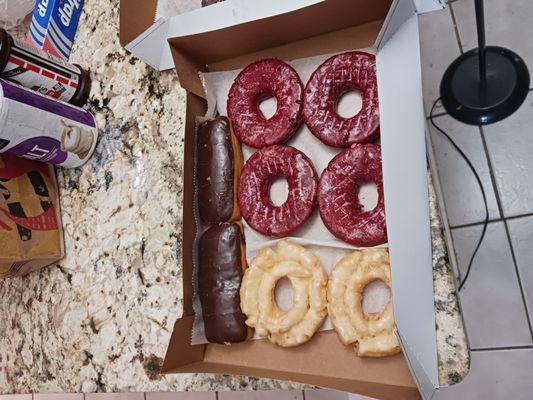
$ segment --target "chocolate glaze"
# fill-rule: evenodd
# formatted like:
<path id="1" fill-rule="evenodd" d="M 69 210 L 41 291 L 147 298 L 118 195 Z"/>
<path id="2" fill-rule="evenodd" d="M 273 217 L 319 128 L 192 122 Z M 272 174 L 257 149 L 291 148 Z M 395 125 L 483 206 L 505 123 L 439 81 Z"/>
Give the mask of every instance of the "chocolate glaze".
<path id="1" fill-rule="evenodd" d="M 227 117 L 219 117 L 205 122 L 198 128 L 197 157 L 198 201 L 200 218 L 207 224 L 214 225 L 228 221 L 232 216 L 234 208 L 234 157 L 232 144 L 230 123 Z"/>
<path id="2" fill-rule="evenodd" d="M 240 226 L 235 223 L 227 223 L 222 225 L 209 228 L 201 237 L 199 241 L 199 292 L 207 340 L 213 343 L 232 343 L 246 340 L 248 333 L 248 328 L 245 322 L 246 318 L 240 308 L 240 287 L 243 275 L 242 254 L 243 237 Z"/>

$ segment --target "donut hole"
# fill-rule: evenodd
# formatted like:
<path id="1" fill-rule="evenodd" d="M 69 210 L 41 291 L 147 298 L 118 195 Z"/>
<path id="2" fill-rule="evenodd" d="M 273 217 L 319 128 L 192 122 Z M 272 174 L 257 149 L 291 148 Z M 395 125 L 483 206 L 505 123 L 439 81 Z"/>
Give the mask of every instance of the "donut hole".
<path id="1" fill-rule="evenodd" d="M 371 181 L 367 182 L 364 182 L 357 186 L 357 191 L 358 201 L 362 208 L 362 212 L 366 212 L 371 211 L 377 206 L 378 202 L 378 197 L 379 197 L 376 183 Z"/>
<path id="2" fill-rule="evenodd" d="M 283 277 L 277 281 L 275 288 L 275 301 L 278 308 L 282 311 L 289 311 L 293 306 L 293 287 L 291 281 L 287 277 Z"/>
<path id="3" fill-rule="evenodd" d="M 269 94 L 260 97 L 258 103 L 258 108 L 262 115 L 265 120 L 268 120 L 274 116 L 277 111 L 277 98 L 274 96 Z"/>
<path id="4" fill-rule="evenodd" d="M 270 187 L 270 197 L 271 201 L 274 206 L 279 207 L 283 205 L 287 200 L 289 191 L 288 188 L 288 183 L 285 177 L 275 177 L 272 181 Z"/>
<path id="5" fill-rule="evenodd" d="M 355 117 L 359 113 L 362 108 L 362 96 L 360 91 L 356 89 L 349 89 L 342 94 L 337 100 L 335 109 L 337 114 L 341 117 L 346 119 Z"/>
<path id="6" fill-rule="evenodd" d="M 390 289 L 386 283 L 381 280 L 375 280 L 366 285 L 363 291 L 362 300 L 362 307 L 364 315 L 368 318 L 370 314 L 374 314 L 376 313 L 381 314 L 385 309 L 391 297 L 391 293 Z"/>

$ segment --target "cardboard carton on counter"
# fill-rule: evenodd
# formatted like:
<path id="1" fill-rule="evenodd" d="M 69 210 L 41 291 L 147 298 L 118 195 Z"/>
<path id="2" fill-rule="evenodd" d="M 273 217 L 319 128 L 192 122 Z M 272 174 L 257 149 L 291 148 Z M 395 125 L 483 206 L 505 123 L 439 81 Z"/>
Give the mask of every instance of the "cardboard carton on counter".
<path id="1" fill-rule="evenodd" d="M 352 349 L 342 345 L 333 331 L 318 332 L 310 343 L 296 348 L 279 348 L 264 339 L 227 346 L 212 344 L 194 346 L 190 344 L 191 330 L 194 319 L 192 303 L 192 268 L 193 244 L 196 228 L 193 218 L 193 180 L 189 173 L 184 178 L 183 258 L 184 314 L 176 322 L 163 368 L 164 373 L 208 372 L 255 376 L 290 380 L 357 393 L 377 398 L 390 399 L 432 398 L 439 388 L 433 283 L 425 136 L 417 12 L 443 6 L 438 0 L 298 0 L 287 2 L 256 0 L 253 8 L 245 0 L 230 0 L 153 24 L 156 0 L 122 0 L 121 5 L 121 42 L 137 54 L 146 55 L 149 48 L 154 55 L 154 41 L 167 38 L 181 85 L 187 90 L 187 110 L 185 134 L 185 170 L 194 170 L 195 118 L 206 112 L 205 94 L 198 75 L 198 71 L 225 71 L 241 68 L 258 59 L 273 57 L 289 60 L 373 46 L 377 52 L 377 65 L 385 203 L 393 285 L 394 313 L 404 354 L 381 359 L 367 359 L 356 357 Z M 151 64 L 160 69 L 165 69 L 164 55 L 151 58 Z M 158 46 L 164 48 L 167 43 L 159 41 Z"/>
<path id="2" fill-rule="evenodd" d="M 0 158 L 0 278 L 24 275 L 48 265 L 64 257 L 63 233 L 60 219 L 58 189 L 54 169 L 52 165 L 42 163 L 3 154 Z"/>

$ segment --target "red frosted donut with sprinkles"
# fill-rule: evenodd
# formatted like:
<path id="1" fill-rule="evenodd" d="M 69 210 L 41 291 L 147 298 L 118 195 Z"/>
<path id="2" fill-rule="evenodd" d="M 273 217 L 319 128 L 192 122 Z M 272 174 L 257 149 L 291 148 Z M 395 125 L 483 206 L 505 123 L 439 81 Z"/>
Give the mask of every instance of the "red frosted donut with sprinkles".
<path id="1" fill-rule="evenodd" d="M 386 243 L 387 238 L 382 177 L 381 146 L 374 144 L 355 144 L 340 153 L 332 159 L 322 174 L 319 181 L 318 198 L 319 209 L 322 220 L 330 232 L 340 239 L 355 246 L 368 247 Z M 374 209 L 364 212 L 358 198 L 358 189 L 362 184 L 368 182 L 375 182 L 378 193 L 378 201 Z"/>
<path id="2" fill-rule="evenodd" d="M 316 201 L 318 182 L 316 171 L 308 157 L 300 151 L 290 146 L 273 145 L 256 152 L 249 158 L 245 165 L 239 181 L 238 190 L 238 202 L 243 218 L 256 231 L 264 235 L 274 237 L 283 237 L 287 236 L 302 226 L 312 214 Z M 276 177 L 282 177 L 287 180 L 288 188 L 287 200 L 280 207 L 273 204 L 270 197 L 270 187 Z"/>
<path id="3" fill-rule="evenodd" d="M 306 86 L 304 96 L 303 118 L 310 131 L 325 144 L 337 147 L 347 147 L 355 143 L 364 143 L 372 141 L 379 136 L 379 113 L 375 55 L 358 51 L 353 51 L 332 56 L 319 66 L 313 73 Z M 336 111 L 336 107 L 339 100 L 346 92 L 358 90 L 362 97 L 362 108 L 355 116 L 348 118 L 341 117 Z"/>
<path id="4" fill-rule="evenodd" d="M 270 145 L 283 143 L 293 135 L 301 123 L 302 119 L 303 95 L 303 85 L 297 73 L 289 64 L 277 59 L 267 59 L 252 63 L 239 73 L 230 89 L 227 102 L 227 113 L 233 124 L 234 133 L 241 142 L 249 146 L 259 149 Z M 259 108 L 259 104 L 264 100 L 271 97 L 275 97 L 277 101 L 277 108 L 275 114 L 267 120 Z"/>

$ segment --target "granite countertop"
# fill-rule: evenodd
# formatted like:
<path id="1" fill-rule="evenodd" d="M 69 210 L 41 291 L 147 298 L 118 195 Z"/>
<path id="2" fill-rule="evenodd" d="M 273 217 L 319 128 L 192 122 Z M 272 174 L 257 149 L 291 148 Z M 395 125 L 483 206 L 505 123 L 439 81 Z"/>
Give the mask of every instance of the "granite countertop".
<path id="1" fill-rule="evenodd" d="M 89 108 L 97 116 L 100 138 L 95 154 L 84 167 L 70 170 L 57 169 L 67 256 L 59 263 L 26 277 L 0 281 L 0 393 L 155 391 L 293 388 L 302 388 L 300 384 L 263 379 L 201 374 L 158 376 L 174 322 L 182 314 L 181 230 L 182 164 L 185 105 L 185 93 L 180 87 L 174 72 L 158 73 L 124 51 L 118 41 L 119 17 L 119 0 L 86 0 L 71 60 L 89 69 L 93 80 Z M 434 191 L 430 185 L 434 260 L 437 327 L 441 384 L 455 383 L 468 372 L 469 357 L 463 328 Z"/>

